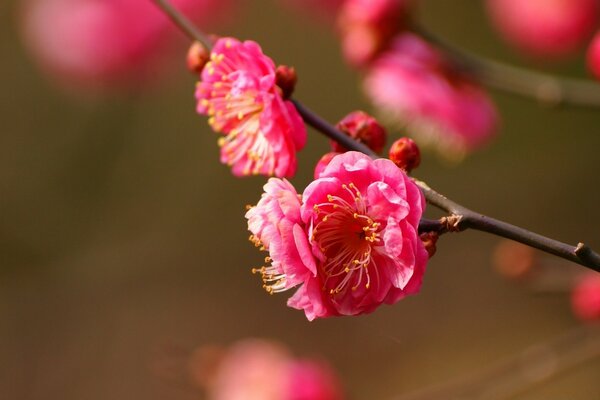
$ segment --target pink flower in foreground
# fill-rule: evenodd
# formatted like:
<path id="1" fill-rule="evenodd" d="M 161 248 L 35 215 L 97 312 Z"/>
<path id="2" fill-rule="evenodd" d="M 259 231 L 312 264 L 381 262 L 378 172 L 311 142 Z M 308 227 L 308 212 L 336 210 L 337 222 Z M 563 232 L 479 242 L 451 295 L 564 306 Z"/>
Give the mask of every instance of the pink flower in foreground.
<path id="1" fill-rule="evenodd" d="M 571 297 L 572 308 L 577 317 L 584 321 L 600 321 L 600 274 L 596 273 L 592 273 L 583 277 L 574 287 Z"/>
<path id="2" fill-rule="evenodd" d="M 336 152 L 328 152 L 321 157 L 315 166 L 314 171 L 314 179 L 318 179 L 320 176 L 321 172 L 323 172 L 327 166 L 335 156 L 336 156 L 342 153 Z"/>
<path id="3" fill-rule="evenodd" d="M 408 129 L 408 133 L 417 136 L 421 143 L 432 145 L 448 158 L 460 159 L 467 152 L 480 147 L 487 143 L 494 134 L 498 119 L 494 105 L 484 90 L 480 87 L 454 71 L 438 51 L 422 39 L 412 33 L 405 33 L 396 38 L 389 49 L 372 63 L 365 79 L 364 89 L 374 104 L 385 116 Z"/>
<path id="4" fill-rule="evenodd" d="M 274 62 L 263 53 L 259 45 L 252 41 L 241 42 L 233 38 L 221 38 L 216 43 L 211 54 L 211 60 L 206 64 L 196 91 L 198 113 L 210 115 L 209 123 L 214 130 L 225 135 L 218 141 L 221 148 L 221 161 L 231 166 L 234 174 L 240 176 L 253 174 L 274 175 L 281 177 L 294 175 L 296 168 L 296 152 L 304 146 L 306 139 L 306 131 L 302 120 L 291 102 L 283 99 L 275 83 L 276 76 Z"/>
<path id="5" fill-rule="evenodd" d="M 334 373 L 325 363 L 312 360 L 297 360 L 282 346 L 272 342 L 256 339 L 248 339 L 239 342 L 230 347 L 216 366 L 213 380 L 208 388 L 208 399 L 213 400 L 339 400 L 343 398 L 338 380 Z"/>
<path id="6" fill-rule="evenodd" d="M 495 26 L 503 35 L 506 40 L 515 45 L 527 54 L 531 54 L 539 56 L 564 56 L 578 49 L 592 33 L 598 22 L 600 11 L 600 3 L 596 0 L 487 0 L 487 8 Z"/>
<path id="7" fill-rule="evenodd" d="M 419 292 L 428 256 L 418 234 L 418 226 L 424 207 L 424 200 L 418 186 L 388 159 L 373 160 L 361 153 L 349 152 L 334 157 L 317 179 L 306 188 L 300 199 L 294 188 L 286 181 L 271 179 L 265 186 L 265 192 L 258 204 L 247 212 L 249 230 L 253 233 L 250 239 L 270 253 L 266 260 L 268 266 L 255 270 L 262 273 L 265 288 L 269 293 L 281 292 L 301 285 L 287 303 L 291 307 L 304 310 L 308 319 L 340 315 L 354 315 L 372 312 L 383 303 L 392 304 L 409 295 Z"/>
<path id="8" fill-rule="evenodd" d="M 156 73 L 161 71 L 170 42 L 178 33 L 172 22 L 149 0 L 26 0 L 23 6 L 23 30 L 26 43 L 45 72 L 72 86 L 101 87 L 118 84 L 128 86 L 156 81 Z M 220 20 L 231 0 L 172 0 L 173 4 L 196 22 L 204 24 Z"/>
<path id="9" fill-rule="evenodd" d="M 600 80 L 600 31 L 594 37 L 587 51 L 587 66 L 589 70 L 596 78 L 596 79 Z"/>

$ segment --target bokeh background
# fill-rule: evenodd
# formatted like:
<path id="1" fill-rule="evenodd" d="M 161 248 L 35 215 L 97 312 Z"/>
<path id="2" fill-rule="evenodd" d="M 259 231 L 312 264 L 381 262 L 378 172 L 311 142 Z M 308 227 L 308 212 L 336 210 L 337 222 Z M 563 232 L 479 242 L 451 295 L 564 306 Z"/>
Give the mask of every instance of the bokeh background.
<path id="1" fill-rule="evenodd" d="M 526 288 L 501 280 L 490 266 L 490 255 L 498 239 L 476 232 L 445 236 L 438 244 L 438 252 L 430 262 L 421 294 L 363 317 L 326 319 L 308 323 L 302 313 L 285 307 L 287 294 L 268 296 L 250 271 L 262 258 L 248 241 L 243 206 L 258 201 L 264 178 L 236 179 L 218 160 L 216 137 L 208 128 L 205 118 L 194 113 L 194 77 L 185 72 L 184 57 L 187 42 L 183 36 L 173 55 L 176 66 L 168 80 L 136 94 L 75 95 L 62 90 L 33 64 L 19 37 L 18 1 L 4 0 L 0 8 L 0 399 L 194 399 L 199 394 L 158 374 L 152 366 L 173 348 L 184 353 L 206 343 L 228 343 L 247 336 L 272 338 L 288 344 L 297 354 L 323 356 L 336 368 L 351 399 L 386 399 L 466 374 L 576 327 L 566 294 L 534 295 Z M 501 133 L 491 146 L 452 167 L 427 153 L 416 175 L 447 196 L 490 215 L 575 244 L 580 240 L 599 248 L 600 112 L 582 109 L 547 109 L 532 102 L 493 92 L 502 115 Z M 300 74 L 297 97 L 334 122 L 353 109 L 371 109 L 359 90 L 359 76 L 343 63 L 332 27 L 283 8 L 269 0 L 250 0 L 222 33 L 257 40 L 276 61 L 295 66 Z M 480 1 L 423 1 L 419 17 L 423 24 L 447 40 L 484 55 L 516 63 L 523 62 L 499 42 L 486 21 Z M 585 364 L 519 395 L 517 399 L 600 399 L 600 359 Z M 299 173 L 292 181 L 301 188 L 311 180 L 313 164 L 328 147 L 327 140 L 313 132 L 299 159 Z M 582 60 L 553 67 L 552 71 L 579 77 L 585 75 Z"/>

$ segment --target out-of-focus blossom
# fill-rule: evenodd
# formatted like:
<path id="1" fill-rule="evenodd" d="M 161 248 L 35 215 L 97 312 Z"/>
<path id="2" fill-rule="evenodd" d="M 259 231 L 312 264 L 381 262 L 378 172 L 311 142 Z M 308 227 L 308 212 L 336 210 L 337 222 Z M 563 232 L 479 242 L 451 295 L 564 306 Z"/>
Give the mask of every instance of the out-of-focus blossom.
<path id="1" fill-rule="evenodd" d="M 595 0 L 487 0 L 488 11 L 494 24 L 506 40 L 520 49 L 526 54 L 544 57 L 558 57 L 567 55 L 580 48 L 593 32 L 597 25 L 600 13 L 600 2 Z"/>
<path id="2" fill-rule="evenodd" d="M 600 321 L 600 274 L 596 273 L 592 273 L 586 275 L 580 279 L 573 289 L 571 300 L 573 311 L 577 317 L 584 321 Z"/>
<path id="3" fill-rule="evenodd" d="M 347 0 L 341 9 L 338 19 L 338 25 L 341 36 L 343 54 L 350 63 L 357 66 L 362 66 L 369 62 L 375 55 L 385 47 L 393 36 L 404 28 L 413 0 Z"/>
<path id="4" fill-rule="evenodd" d="M 295 358 L 282 345 L 269 341 L 257 339 L 247 339 L 238 342 L 223 351 L 219 362 L 213 365 L 212 379 L 206 385 L 208 399 L 213 400 L 342 400 L 343 396 L 339 382 L 331 368 L 322 361 Z"/>
<path id="5" fill-rule="evenodd" d="M 600 80 L 600 31 L 594 37 L 587 51 L 587 66 L 589 70 L 596 78 Z"/>
<path id="6" fill-rule="evenodd" d="M 436 49 L 419 37 L 411 33 L 405 33 L 396 37 L 390 48 L 372 63 L 364 81 L 364 89 L 374 104 L 384 116 L 404 128 L 418 139 L 420 144 L 436 147 L 442 155 L 450 159 L 461 159 L 467 152 L 485 145 L 494 134 L 498 119 L 495 107 L 485 91 L 480 87 L 455 71 Z"/>
<path id="7" fill-rule="evenodd" d="M 314 173 L 314 179 L 318 179 L 320 176 L 321 172 L 323 172 L 326 166 L 330 163 L 333 158 L 342 153 L 334 152 L 328 152 L 322 156 L 315 166 Z"/>
<path id="8" fill-rule="evenodd" d="M 317 179 L 304 190 L 301 202 L 294 188 L 285 181 L 271 179 L 265 186 L 265 192 L 257 205 L 249 210 L 246 215 L 252 240 L 271 254 L 266 260 L 269 265 L 256 270 L 262 274 L 265 288 L 271 293 L 283 291 L 301 285 L 288 301 L 289 306 L 303 310 L 309 320 L 336 315 L 355 315 L 372 312 L 383 303 L 392 304 L 409 295 L 419 292 L 428 256 L 418 234 L 418 226 L 425 204 L 420 190 L 406 174 L 389 160 L 383 159 L 373 160 L 364 154 L 350 151 L 334 157 Z"/>
<path id="9" fill-rule="evenodd" d="M 196 90 L 199 113 L 210 115 L 209 123 L 214 130 L 225 135 L 218 141 L 221 148 L 221 162 L 231 166 L 234 174 L 240 176 L 260 174 L 269 176 L 274 175 L 281 177 L 294 175 L 296 168 L 296 152 L 304 146 L 306 139 L 306 130 L 302 120 L 292 103 L 283 99 L 276 85 L 275 65 L 271 59 L 263 54 L 259 45 L 252 41 L 241 42 L 233 38 L 221 38 L 216 43 L 211 54 L 211 60 L 205 66 Z"/>
<path id="10" fill-rule="evenodd" d="M 202 44 L 199 42 L 193 42 L 189 48 L 186 57 L 186 62 L 188 70 L 191 72 L 199 75 L 202 71 L 204 67 L 209 60 L 210 54 L 209 50 Z"/>
<path id="11" fill-rule="evenodd" d="M 415 168 L 419 166 L 421 161 L 420 151 L 416 143 L 411 138 L 403 137 L 394 142 L 391 147 L 389 153 L 389 159 L 400 168 L 409 173 Z"/>
<path id="12" fill-rule="evenodd" d="M 387 136 L 385 128 L 374 118 L 368 114 L 362 111 L 355 111 L 350 113 L 337 123 L 336 128 L 345 133 L 353 139 L 364 144 L 377 153 L 381 152 L 386 142 Z M 332 140 L 331 144 L 333 152 L 345 152 L 349 150 L 336 141 Z"/>
<path id="13" fill-rule="evenodd" d="M 492 255 L 492 264 L 494 268 L 499 274 L 507 279 L 521 281 L 529 279 L 538 272 L 540 266 L 538 257 L 534 249 L 529 246 L 509 240 L 502 240 L 496 247 Z"/>
<path id="14" fill-rule="evenodd" d="M 177 31 L 170 20 L 150 1 L 144 0 L 25 0 L 22 11 L 22 23 L 25 42 L 43 70 L 71 87 L 102 88 L 113 85 L 122 86 L 134 86 L 147 85 L 157 79 L 157 75 L 163 68 L 169 44 L 174 40 Z M 221 19 L 231 0 L 172 0 L 173 4 L 196 22 L 203 26 Z"/>

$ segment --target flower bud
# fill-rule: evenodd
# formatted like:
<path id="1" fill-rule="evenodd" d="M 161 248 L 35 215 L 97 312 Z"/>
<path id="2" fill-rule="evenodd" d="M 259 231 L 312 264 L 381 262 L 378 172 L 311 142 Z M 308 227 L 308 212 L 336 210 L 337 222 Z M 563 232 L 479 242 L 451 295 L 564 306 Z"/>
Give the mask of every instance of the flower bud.
<path id="1" fill-rule="evenodd" d="M 281 89 L 283 98 L 286 99 L 290 98 L 294 90 L 297 80 L 297 75 L 294 67 L 290 67 L 285 65 L 279 65 L 276 69 L 276 85 Z"/>
<path id="2" fill-rule="evenodd" d="M 321 158 L 317 163 L 314 170 L 314 179 L 318 179 L 319 178 L 321 173 L 331 161 L 333 158 L 342 153 L 334 152 L 330 152 L 325 154 L 321 157 Z"/>
<path id="3" fill-rule="evenodd" d="M 588 69 L 596 78 L 596 79 L 600 80 L 600 30 L 595 36 L 592 41 L 588 48 L 587 53 L 587 65 Z"/>
<path id="4" fill-rule="evenodd" d="M 437 241 L 439 238 L 439 234 L 436 232 L 425 232 L 420 235 L 420 238 L 424 245 L 425 249 L 427 252 L 430 259 L 435 254 L 437 249 L 436 247 Z"/>
<path id="5" fill-rule="evenodd" d="M 415 142 L 411 139 L 406 137 L 402 137 L 394 142 L 391 147 L 389 153 L 389 158 L 400 168 L 404 170 L 408 173 L 413 169 L 419 166 L 421 161 L 419 148 Z"/>
<path id="6" fill-rule="evenodd" d="M 336 126 L 339 130 L 345 133 L 353 139 L 358 141 L 364 144 L 377 153 L 381 152 L 385 144 L 387 134 L 384 128 L 379 124 L 375 118 L 362 111 L 354 111 L 349 114 L 340 121 Z M 345 152 L 349 151 L 339 143 L 331 141 L 333 152 Z"/>
<path id="7" fill-rule="evenodd" d="M 194 41 L 188 50 L 186 58 L 187 67 L 190 72 L 200 74 L 202 71 L 206 63 L 208 62 L 210 55 L 209 51 L 206 49 L 204 45 L 199 42 Z"/>
<path id="8" fill-rule="evenodd" d="M 574 287 L 571 297 L 571 302 L 573 311 L 578 318 L 584 321 L 600 321 L 600 274 L 594 273 L 585 275 Z"/>

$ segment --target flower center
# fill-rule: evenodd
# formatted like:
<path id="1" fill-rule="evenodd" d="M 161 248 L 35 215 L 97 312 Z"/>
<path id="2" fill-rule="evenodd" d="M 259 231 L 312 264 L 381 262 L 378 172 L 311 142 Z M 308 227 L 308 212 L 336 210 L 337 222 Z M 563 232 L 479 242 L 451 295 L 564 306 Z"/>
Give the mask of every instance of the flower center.
<path id="1" fill-rule="evenodd" d="M 342 185 L 343 192 L 339 195 L 327 194 L 327 201 L 313 206 L 318 218 L 312 232 L 311 241 L 317 243 L 325 258 L 320 269 L 324 279 L 323 288 L 333 295 L 343 292 L 349 287 L 353 290 L 357 290 L 363 284 L 366 290 L 371 286 L 370 266 L 375 267 L 372 255 L 374 246 L 381 240 L 378 232 L 381 224 L 368 217 L 366 201 L 354 184 Z"/>

